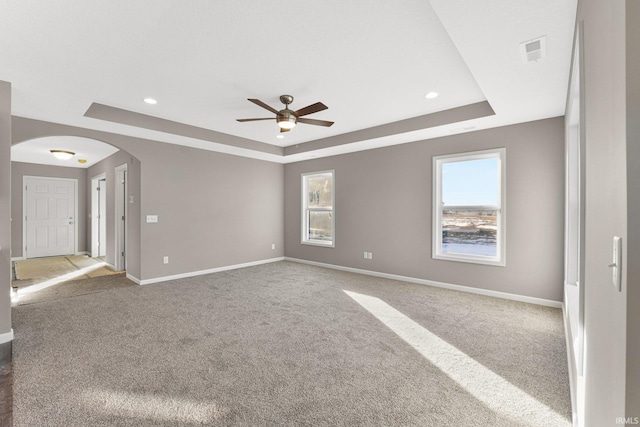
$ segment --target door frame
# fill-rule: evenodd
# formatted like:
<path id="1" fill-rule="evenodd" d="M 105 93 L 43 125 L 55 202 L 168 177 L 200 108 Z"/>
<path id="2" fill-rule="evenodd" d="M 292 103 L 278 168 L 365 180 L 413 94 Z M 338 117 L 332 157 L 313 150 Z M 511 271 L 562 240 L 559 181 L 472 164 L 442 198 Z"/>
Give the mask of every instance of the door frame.
<path id="1" fill-rule="evenodd" d="M 115 168 L 115 186 L 114 190 L 115 196 L 115 251 L 114 265 L 116 271 L 121 271 L 126 270 L 127 258 L 127 239 L 128 209 L 126 201 L 128 194 L 128 182 L 127 175 L 128 165 L 125 163 Z M 120 218 L 121 214 L 124 214 L 124 222 Z M 124 175 L 124 186 L 121 181 Z M 120 256 L 123 251 L 125 256 Z"/>
<path id="2" fill-rule="evenodd" d="M 569 377 L 573 418 L 574 425 L 582 425 L 584 419 L 585 397 L 584 386 L 586 382 L 585 373 L 586 354 L 585 309 L 585 192 L 586 161 L 585 138 L 585 114 L 584 35 L 583 22 L 578 22 L 574 34 L 569 85 L 567 97 L 567 105 L 565 129 L 565 241 L 564 310 L 569 366 Z"/>
<path id="3" fill-rule="evenodd" d="M 98 207 L 99 199 L 100 195 L 97 189 L 100 180 L 106 180 L 106 173 L 102 173 L 91 178 L 91 251 L 91 257 L 94 258 L 100 256 L 98 246 L 98 242 L 97 238 L 99 231 L 98 224 L 96 220 L 98 215 L 100 214 Z M 103 220 L 106 221 L 106 214 Z M 104 243 L 106 246 L 106 237 Z M 106 212 L 106 206 L 105 208 L 105 214 Z"/>
<path id="4" fill-rule="evenodd" d="M 23 199 L 22 214 L 22 259 L 28 259 L 27 247 L 27 179 L 37 179 L 54 180 L 69 181 L 73 182 L 74 186 L 74 235 L 73 250 L 74 254 L 78 254 L 78 180 L 74 178 L 68 178 L 52 177 L 38 176 L 24 175 L 22 185 L 22 195 Z"/>

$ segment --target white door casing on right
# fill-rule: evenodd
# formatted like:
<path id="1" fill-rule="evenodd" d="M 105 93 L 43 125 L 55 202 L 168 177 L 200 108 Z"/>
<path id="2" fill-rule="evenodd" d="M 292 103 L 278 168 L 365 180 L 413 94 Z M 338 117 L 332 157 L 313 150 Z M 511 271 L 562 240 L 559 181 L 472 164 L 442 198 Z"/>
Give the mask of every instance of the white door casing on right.
<path id="1" fill-rule="evenodd" d="M 126 270 L 126 237 L 127 211 L 127 205 L 126 201 L 127 195 L 127 164 L 116 167 L 115 172 L 116 177 L 115 188 L 115 230 L 116 234 L 115 239 L 116 244 L 115 263 L 115 267 L 116 271 L 122 271 Z"/>

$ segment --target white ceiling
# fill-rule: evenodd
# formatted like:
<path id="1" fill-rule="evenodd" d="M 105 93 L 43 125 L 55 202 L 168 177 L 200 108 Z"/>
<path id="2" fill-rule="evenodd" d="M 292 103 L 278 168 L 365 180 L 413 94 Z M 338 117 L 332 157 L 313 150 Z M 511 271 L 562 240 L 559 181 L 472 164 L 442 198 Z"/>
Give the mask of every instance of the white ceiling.
<path id="1" fill-rule="evenodd" d="M 0 80 L 11 82 L 13 115 L 129 135 L 283 163 L 564 115 L 576 0 L 481 0 L 311 1 L 189 0 L 111 0 L 107 2 L 71 0 L 4 0 L 0 17 Z M 234 119 L 273 116 L 246 98 L 257 98 L 279 110 L 279 95 L 294 95 L 293 110 L 321 101 L 330 108 L 307 117 L 336 122 L 331 128 L 300 124 L 279 140 L 275 121 L 240 123 Z M 125 118 L 133 112 L 212 131 L 209 136 L 137 124 L 126 124 L 84 116 L 93 103 L 122 109 Z M 496 114 L 418 129 L 407 120 L 486 101 Z M 538 62 L 526 64 L 521 60 L 519 43 L 546 35 L 547 57 Z M 145 96 L 159 100 L 156 106 L 141 102 Z M 433 90 L 441 95 L 430 101 L 423 96 Z M 275 152 L 272 146 L 289 147 Z M 405 120 L 392 126 L 379 126 Z"/>

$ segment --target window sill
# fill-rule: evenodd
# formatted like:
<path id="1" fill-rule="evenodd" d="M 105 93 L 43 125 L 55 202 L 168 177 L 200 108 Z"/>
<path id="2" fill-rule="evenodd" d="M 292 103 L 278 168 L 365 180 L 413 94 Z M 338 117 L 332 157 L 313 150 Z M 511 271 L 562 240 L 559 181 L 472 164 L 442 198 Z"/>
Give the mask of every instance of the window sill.
<path id="1" fill-rule="evenodd" d="M 484 257 L 465 255 L 442 254 L 438 254 L 431 257 L 436 260 L 438 260 L 459 262 L 477 264 L 493 266 L 504 267 L 507 265 L 504 259 L 500 260 Z"/>
<path id="2" fill-rule="evenodd" d="M 301 244 L 313 246 L 317 246 L 324 247 L 334 248 L 335 246 L 333 242 L 314 241 L 310 240 L 311 241 L 301 241 Z"/>

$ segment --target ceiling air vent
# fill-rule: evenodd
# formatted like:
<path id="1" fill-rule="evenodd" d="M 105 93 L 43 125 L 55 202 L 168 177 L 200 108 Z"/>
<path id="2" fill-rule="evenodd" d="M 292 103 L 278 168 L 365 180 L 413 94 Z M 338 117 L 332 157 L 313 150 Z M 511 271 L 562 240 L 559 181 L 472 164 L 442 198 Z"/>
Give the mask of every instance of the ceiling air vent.
<path id="1" fill-rule="evenodd" d="M 536 39 L 521 43 L 520 45 L 520 49 L 523 63 L 528 64 L 526 63 L 536 62 L 546 57 L 546 35 Z"/>

